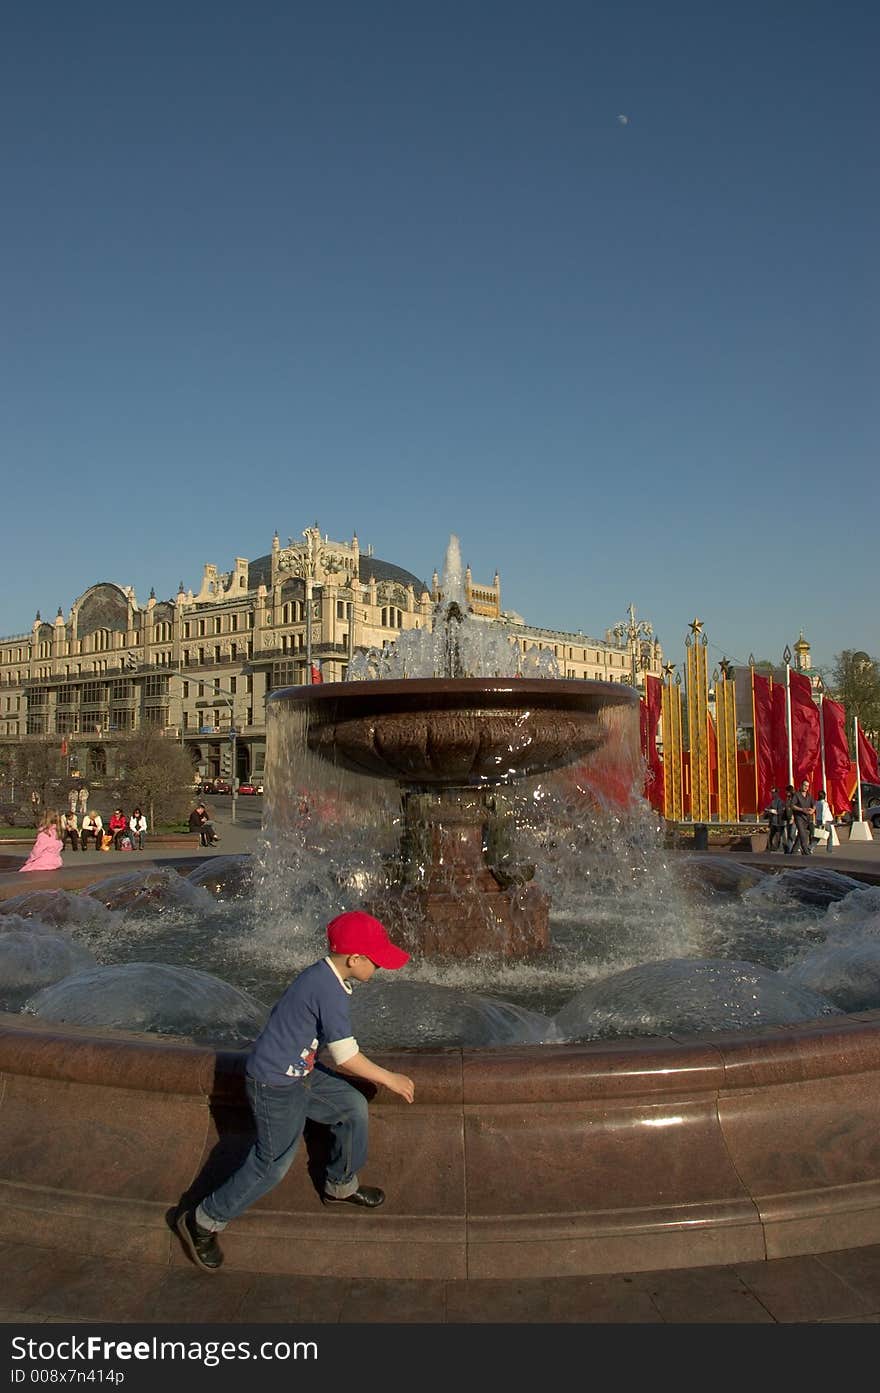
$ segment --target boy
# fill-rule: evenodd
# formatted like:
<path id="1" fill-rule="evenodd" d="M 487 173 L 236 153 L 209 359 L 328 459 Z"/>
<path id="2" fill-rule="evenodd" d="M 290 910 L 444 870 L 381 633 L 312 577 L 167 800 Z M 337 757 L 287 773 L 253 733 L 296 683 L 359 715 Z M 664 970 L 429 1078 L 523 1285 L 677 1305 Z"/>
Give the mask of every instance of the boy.
<path id="1" fill-rule="evenodd" d="M 281 1181 L 291 1164 L 307 1118 L 330 1126 L 332 1139 L 323 1192 L 323 1202 L 375 1209 L 384 1202 L 383 1190 L 359 1185 L 357 1170 L 366 1162 L 368 1126 L 367 1103 L 362 1093 L 341 1074 L 383 1085 L 411 1104 L 415 1092 L 412 1078 L 383 1069 L 363 1055 L 350 1031 L 349 980 L 368 982 L 378 967 L 396 970 L 408 962 L 409 954 L 392 944 L 383 925 L 364 911 L 349 911 L 338 916 L 327 925 L 329 955 L 303 971 L 279 998 L 248 1059 L 245 1084 L 256 1128 L 256 1142 L 240 1168 L 195 1208 L 180 1211 L 175 1225 L 192 1260 L 207 1271 L 217 1271 L 223 1260 L 216 1233 Z M 332 1069 L 314 1061 L 317 1051 L 328 1057 Z"/>

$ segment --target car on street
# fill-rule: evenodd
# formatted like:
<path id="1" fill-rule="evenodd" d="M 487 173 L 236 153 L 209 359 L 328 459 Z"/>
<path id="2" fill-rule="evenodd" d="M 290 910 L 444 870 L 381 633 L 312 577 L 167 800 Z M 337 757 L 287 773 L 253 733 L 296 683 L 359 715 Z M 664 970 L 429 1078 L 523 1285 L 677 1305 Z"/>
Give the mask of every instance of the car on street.
<path id="1" fill-rule="evenodd" d="M 876 826 L 880 825 L 880 784 L 862 780 L 861 787 L 862 818 Z M 850 810 L 842 815 L 841 821 L 848 823 L 858 818 L 858 798 L 855 792 L 851 801 Z"/>
<path id="2" fill-rule="evenodd" d="M 213 792 L 215 795 L 222 794 L 230 794 L 232 790 L 231 785 L 227 780 L 221 778 L 213 779 Z"/>
<path id="3" fill-rule="evenodd" d="M 258 796 L 263 794 L 263 783 L 254 783 L 246 782 L 239 785 L 238 792 L 239 796 Z"/>

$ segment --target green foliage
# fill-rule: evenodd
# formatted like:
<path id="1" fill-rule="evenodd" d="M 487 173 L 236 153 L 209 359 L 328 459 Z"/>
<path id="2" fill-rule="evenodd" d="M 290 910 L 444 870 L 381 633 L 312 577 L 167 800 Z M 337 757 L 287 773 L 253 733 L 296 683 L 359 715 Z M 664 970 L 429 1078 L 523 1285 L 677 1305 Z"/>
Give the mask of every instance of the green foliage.
<path id="1" fill-rule="evenodd" d="M 831 695 L 845 706 L 849 718 L 858 716 L 859 724 L 874 743 L 880 734 L 880 664 L 865 652 L 858 650 L 845 650 L 837 656 L 830 677 Z"/>

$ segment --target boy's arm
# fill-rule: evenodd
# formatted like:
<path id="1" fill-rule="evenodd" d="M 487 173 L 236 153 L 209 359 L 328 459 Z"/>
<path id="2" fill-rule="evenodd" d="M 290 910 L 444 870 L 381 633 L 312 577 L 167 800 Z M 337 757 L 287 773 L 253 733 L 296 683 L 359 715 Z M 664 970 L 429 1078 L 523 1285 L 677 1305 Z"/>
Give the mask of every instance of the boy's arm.
<path id="1" fill-rule="evenodd" d="M 413 1103 L 414 1093 L 414 1081 L 406 1075 L 391 1072 L 372 1062 L 361 1052 L 359 1051 L 343 1063 L 333 1065 L 337 1071 L 344 1074 L 349 1074 L 373 1083 L 380 1084 L 402 1097 L 409 1103 Z"/>

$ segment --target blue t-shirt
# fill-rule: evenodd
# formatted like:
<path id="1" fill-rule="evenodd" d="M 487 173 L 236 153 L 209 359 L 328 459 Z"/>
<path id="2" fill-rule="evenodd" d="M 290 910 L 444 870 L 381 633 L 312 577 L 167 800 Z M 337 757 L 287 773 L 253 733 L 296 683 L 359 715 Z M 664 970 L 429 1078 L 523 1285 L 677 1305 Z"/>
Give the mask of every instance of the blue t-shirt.
<path id="1" fill-rule="evenodd" d="M 265 1027 L 253 1045 L 246 1070 L 256 1081 L 280 1087 L 303 1079 L 313 1071 L 317 1050 L 337 1042 L 347 1042 L 348 1048 L 334 1058 L 337 1064 L 358 1052 L 357 1042 L 352 1039 L 349 1006 L 350 990 L 341 980 L 328 960 L 322 959 L 303 971 L 285 991 L 273 1008 Z"/>

